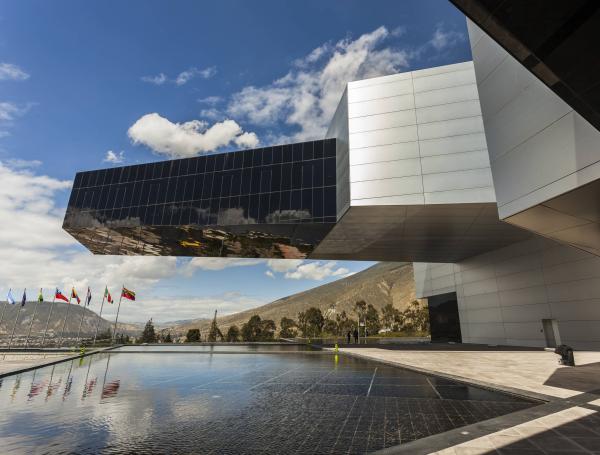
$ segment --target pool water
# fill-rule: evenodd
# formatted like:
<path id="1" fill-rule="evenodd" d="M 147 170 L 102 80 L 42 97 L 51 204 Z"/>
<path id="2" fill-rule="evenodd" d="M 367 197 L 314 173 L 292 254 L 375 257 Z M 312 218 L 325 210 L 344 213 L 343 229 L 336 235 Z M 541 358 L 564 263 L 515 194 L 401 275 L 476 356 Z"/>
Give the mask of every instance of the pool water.
<path id="1" fill-rule="evenodd" d="M 149 353 L 138 355 L 111 351 L 0 379 L 0 445 L 2 453 L 76 454 L 251 454 L 364 453 L 403 443 L 529 407 L 534 403 L 512 396 L 347 356 L 294 352 L 263 354 L 191 355 L 187 353 Z"/>

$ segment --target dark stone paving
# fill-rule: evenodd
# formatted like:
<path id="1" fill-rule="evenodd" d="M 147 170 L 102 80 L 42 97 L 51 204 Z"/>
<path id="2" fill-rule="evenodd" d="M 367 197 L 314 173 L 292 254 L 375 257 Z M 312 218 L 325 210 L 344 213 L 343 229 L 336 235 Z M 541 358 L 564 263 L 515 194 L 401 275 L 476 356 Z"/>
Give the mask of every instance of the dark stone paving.
<path id="1" fill-rule="evenodd" d="M 98 354 L 84 359 L 5 378 L 0 388 L 0 444 L 3 453 L 22 453 L 35 446 L 38 453 L 148 453 L 281 454 L 330 453 L 365 453 L 404 443 L 531 407 L 538 404 L 512 396 L 347 356 L 315 355 L 284 353 L 275 355 L 245 354 L 212 355 L 152 354 L 114 354 Z"/>

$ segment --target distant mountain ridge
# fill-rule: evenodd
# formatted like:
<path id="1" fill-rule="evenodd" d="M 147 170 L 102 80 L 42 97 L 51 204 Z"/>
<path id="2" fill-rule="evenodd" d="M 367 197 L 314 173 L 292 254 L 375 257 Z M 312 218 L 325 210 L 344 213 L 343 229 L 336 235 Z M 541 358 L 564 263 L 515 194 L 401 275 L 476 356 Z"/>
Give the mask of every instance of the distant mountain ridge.
<path id="1" fill-rule="evenodd" d="M 326 315 L 333 317 L 337 313 L 344 311 L 351 317 L 355 317 L 353 310 L 355 302 L 363 300 L 379 309 L 391 302 L 398 310 L 404 310 L 412 300 L 416 300 L 412 263 L 380 263 L 348 277 L 305 291 L 285 297 L 259 307 L 230 315 L 219 317 L 218 322 L 220 329 L 224 332 L 232 325 L 242 326 L 253 314 L 258 314 L 261 318 L 274 320 L 279 328 L 281 317 L 288 317 L 297 320 L 298 313 L 312 306 L 319 308 Z M 174 324 L 169 327 L 180 334 L 185 334 L 190 328 L 199 328 L 204 334 L 208 329 L 212 320 L 206 319 L 198 319 L 182 324 Z"/>

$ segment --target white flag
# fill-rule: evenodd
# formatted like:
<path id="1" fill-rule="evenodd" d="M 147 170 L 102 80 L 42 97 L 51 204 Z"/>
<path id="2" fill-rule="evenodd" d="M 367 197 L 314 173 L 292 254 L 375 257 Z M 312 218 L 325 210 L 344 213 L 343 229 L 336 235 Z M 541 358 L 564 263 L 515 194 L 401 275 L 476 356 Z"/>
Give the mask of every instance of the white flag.
<path id="1" fill-rule="evenodd" d="M 12 305 L 14 305 L 16 303 L 12 295 L 11 289 L 9 289 L 7 296 L 7 302 Z"/>

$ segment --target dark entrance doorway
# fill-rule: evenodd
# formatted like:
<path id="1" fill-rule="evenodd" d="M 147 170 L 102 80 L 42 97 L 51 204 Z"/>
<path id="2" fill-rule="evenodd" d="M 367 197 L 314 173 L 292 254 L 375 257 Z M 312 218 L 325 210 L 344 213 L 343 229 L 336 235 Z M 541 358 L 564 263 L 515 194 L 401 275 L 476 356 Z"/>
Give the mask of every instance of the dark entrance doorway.
<path id="1" fill-rule="evenodd" d="M 457 301 L 457 296 L 455 292 L 428 297 L 428 303 L 431 332 L 431 342 L 462 342 L 460 324 Z"/>

